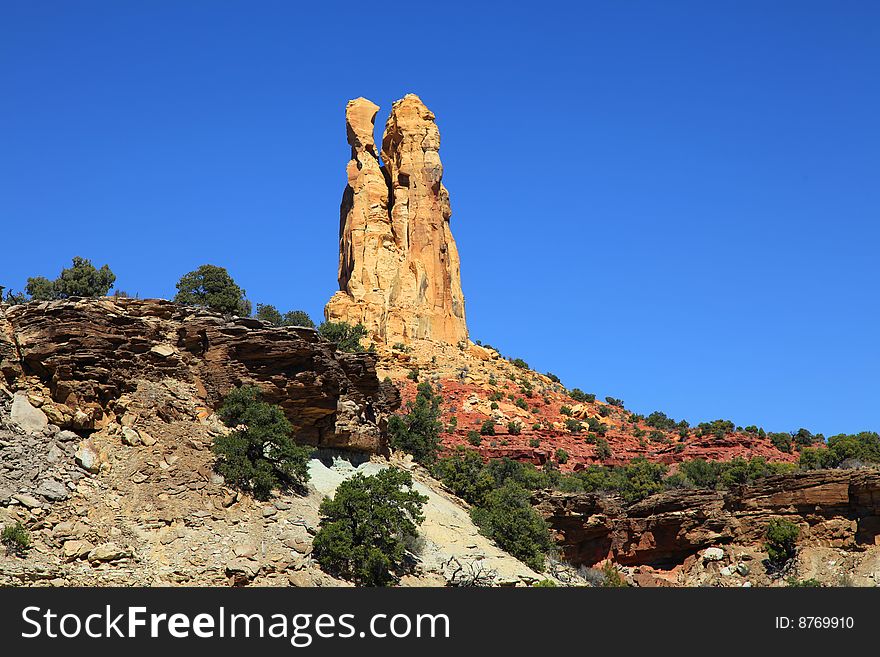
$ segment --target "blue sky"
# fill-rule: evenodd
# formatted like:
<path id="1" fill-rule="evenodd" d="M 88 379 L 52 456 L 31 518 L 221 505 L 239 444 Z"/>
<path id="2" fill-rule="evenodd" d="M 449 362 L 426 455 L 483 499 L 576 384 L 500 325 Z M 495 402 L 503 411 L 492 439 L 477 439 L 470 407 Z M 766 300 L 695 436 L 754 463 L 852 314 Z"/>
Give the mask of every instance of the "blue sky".
<path id="1" fill-rule="evenodd" d="M 471 335 L 585 390 L 621 398 L 639 413 L 658 409 L 693 422 L 721 417 L 774 430 L 808 429 L 826 434 L 880 428 L 877 247 L 880 235 L 880 5 L 874 2 L 730 2 L 412 3 L 407 5 L 249 1 L 4 2 L 0 4 L 0 219 L 3 249 L 0 283 L 20 289 L 29 275 L 53 276 L 77 254 L 112 266 L 121 289 L 144 296 L 172 296 L 178 276 L 205 262 L 225 265 L 253 301 L 306 310 L 317 319 L 336 286 L 338 208 L 345 180 L 344 104 L 363 94 L 380 105 L 379 134 L 392 100 L 415 91 L 437 115 Z"/>

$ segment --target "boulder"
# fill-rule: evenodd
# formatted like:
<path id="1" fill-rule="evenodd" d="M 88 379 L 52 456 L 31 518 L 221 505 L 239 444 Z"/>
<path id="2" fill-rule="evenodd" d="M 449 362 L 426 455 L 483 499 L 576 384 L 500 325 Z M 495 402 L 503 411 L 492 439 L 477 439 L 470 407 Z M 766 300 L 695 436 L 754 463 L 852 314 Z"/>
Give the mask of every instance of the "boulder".
<path id="1" fill-rule="evenodd" d="M 24 506 L 29 509 L 34 509 L 42 506 L 42 503 L 38 499 L 31 495 L 24 493 L 19 493 L 12 495 L 12 499 L 17 501 Z"/>
<path id="2" fill-rule="evenodd" d="M 127 426 L 122 426 L 121 439 L 124 444 L 130 446 L 137 446 L 141 444 L 141 440 L 139 432 Z"/>
<path id="3" fill-rule="evenodd" d="M 11 420 L 23 430 L 29 433 L 40 433 L 48 428 L 49 422 L 45 413 L 39 409 L 31 405 L 26 394 L 22 392 L 19 392 L 14 394 L 11 410 Z"/>
<path id="4" fill-rule="evenodd" d="M 91 551 L 95 549 L 93 545 L 89 542 L 84 540 L 69 540 L 64 542 L 62 549 L 63 554 L 66 560 L 81 559 L 87 557 Z"/>
<path id="5" fill-rule="evenodd" d="M 38 495 L 42 496 L 51 501 L 57 501 L 65 499 L 69 496 L 69 491 L 64 484 L 54 479 L 46 479 L 41 482 L 35 492 Z"/>
<path id="6" fill-rule="evenodd" d="M 716 547 L 709 547 L 702 552 L 702 556 L 704 561 L 709 562 L 716 561 L 720 561 L 724 559 L 725 553 L 723 549 Z"/>
<path id="7" fill-rule="evenodd" d="M 82 441 L 79 445 L 74 455 L 75 462 L 86 471 L 93 473 L 97 473 L 100 469 L 99 454 L 89 441 Z"/>
<path id="8" fill-rule="evenodd" d="M 131 553 L 127 548 L 120 546 L 113 542 L 108 542 L 97 546 L 89 551 L 87 556 L 89 561 L 94 563 L 115 561 L 132 556 Z"/>

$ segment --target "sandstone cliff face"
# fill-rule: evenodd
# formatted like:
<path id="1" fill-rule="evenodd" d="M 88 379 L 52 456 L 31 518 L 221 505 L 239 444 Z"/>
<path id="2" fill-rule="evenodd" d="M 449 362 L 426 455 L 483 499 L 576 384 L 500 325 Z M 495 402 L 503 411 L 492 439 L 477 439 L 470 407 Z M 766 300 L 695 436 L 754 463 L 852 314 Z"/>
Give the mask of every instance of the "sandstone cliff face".
<path id="1" fill-rule="evenodd" d="M 233 387 L 246 384 L 259 385 L 267 401 L 281 405 L 294 427 L 296 439 L 303 444 L 378 453 L 386 451 L 384 428 L 387 416 L 401 404 L 395 387 L 378 382 L 373 355 L 338 353 L 311 328 L 273 328 L 257 320 L 241 318 L 229 320 L 210 312 L 179 306 L 163 300 L 109 299 L 73 300 L 8 307 L 0 312 L 0 371 L 10 387 L 25 389 L 54 425 L 79 430 L 100 429 L 126 413 L 118 403 L 123 394 L 133 392 L 141 381 L 163 382 L 169 388 L 186 387 L 203 406 L 199 412 L 205 417 Z M 167 422 L 179 418 L 181 410 L 166 402 L 154 410 Z"/>
<path id="2" fill-rule="evenodd" d="M 725 544 L 754 545 L 762 543 L 769 519 L 776 517 L 786 518 L 801 527 L 800 545 L 847 549 L 861 549 L 880 544 L 880 473 L 874 470 L 835 470 L 807 472 L 767 478 L 752 485 L 725 491 L 686 490 L 660 493 L 627 507 L 617 498 L 594 494 L 543 492 L 537 494 L 534 502 L 555 533 L 566 558 L 573 563 L 591 565 L 608 558 L 623 565 L 646 565 L 667 568 L 683 563 L 704 548 Z"/>
<path id="3" fill-rule="evenodd" d="M 348 182 L 341 205 L 339 289 L 324 309 L 327 320 L 364 324 L 374 339 L 388 344 L 426 339 L 454 344 L 467 339 L 459 257 L 449 226 L 451 211 L 448 192 L 442 183 L 443 168 L 439 156 L 440 137 L 433 113 L 413 93 L 394 103 L 382 139 L 381 166 L 373 137 L 373 124 L 378 107 L 363 97 L 349 102 L 346 109 L 347 137 L 353 153 L 347 168 Z"/>

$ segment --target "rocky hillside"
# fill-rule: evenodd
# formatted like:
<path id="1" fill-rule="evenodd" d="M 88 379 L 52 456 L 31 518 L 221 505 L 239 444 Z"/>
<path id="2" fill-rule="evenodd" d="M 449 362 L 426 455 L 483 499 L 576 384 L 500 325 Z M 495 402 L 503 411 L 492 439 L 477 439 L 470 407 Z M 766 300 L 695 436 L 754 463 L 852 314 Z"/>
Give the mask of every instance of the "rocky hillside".
<path id="1" fill-rule="evenodd" d="M 404 585 L 458 585 L 478 572 L 488 584 L 524 585 L 543 578 L 479 534 L 465 507 L 411 461 L 385 458 L 384 422 L 400 401 L 393 386 L 378 382 L 372 356 L 337 353 L 311 329 L 276 329 L 254 320 L 225 317 L 156 300 L 98 299 L 0 307 L 3 382 L 0 386 L 0 526 L 22 521 L 35 543 L 25 556 L 0 558 L 0 585 L 44 584 L 59 585 L 347 585 L 323 573 L 309 556 L 321 500 L 352 474 L 393 466 L 412 470 L 418 490 L 429 497 L 418 543 L 410 547 L 414 568 Z M 227 487 L 213 469 L 212 438 L 227 430 L 213 415 L 214 406 L 229 386 L 254 383 L 286 411 L 300 441 L 320 448 L 310 464 L 310 485 L 306 495 L 283 494 L 263 503 Z"/>
<path id="2" fill-rule="evenodd" d="M 415 398 L 418 382 L 430 382 L 443 395 L 442 417 L 447 429 L 442 438 L 447 449 L 463 446 L 477 449 L 486 458 L 506 457 L 541 465 L 553 459 L 564 472 L 575 471 L 592 464 L 620 465 L 640 456 L 667 465 L 698 458 L 710 460 L 762 457 L 769 461 L 794 462 L 798 455 L 775 448 L 768 437 L 733 429 L 723 433 L 703 432 L 694 426 L 683 433 L 680 427 L 651 426 L 649 418 L 637 417 L 621 406 L 598 400 L 575 399 L 561 383 L 503 358 L 493 349 L 469 343 L 452 345 L 428 341 L 414 341 L 404 346 L 378 346 L 378 374 L 391 378 L 400 388 L 405 403 Z M 494 424 L 494 435 L 481 435 L 479 446 L 469 442 L 468 435 L 475 430 L 479 434 L 487 420 Z M 568 458 L 562 464 L 555 456 L 561 448 Z M 607 443 L 609 452 L 601 453 L 601 441 Z"/>

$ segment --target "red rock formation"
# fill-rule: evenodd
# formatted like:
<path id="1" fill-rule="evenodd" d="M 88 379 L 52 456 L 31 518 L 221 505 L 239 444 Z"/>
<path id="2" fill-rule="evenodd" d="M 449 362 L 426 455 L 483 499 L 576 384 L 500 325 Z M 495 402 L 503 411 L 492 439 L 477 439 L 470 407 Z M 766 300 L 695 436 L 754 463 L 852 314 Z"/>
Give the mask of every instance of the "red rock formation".
<path id="1" fill-rule="evenodd" d="M 566 559 L 575 564 L 594 564 L 609 558 L 623 565 L 647 565 L 664 568 L 675 566 L 705 547 L 728 544 L 748 545 L 761 543 L 770 518 L 786 518 L 801 527 L 800 544 L 850 549 L 880 544 L 880 472 L 872 470 L 833 470 L 797 473 L 766 478 L 752 485 L 737 487 L 728 491 L 684 490 L 663 492 L 628 506 L 616 497 L 597 494 L 542 492 L 535 494 L 534 502 L 555 533 Z"/>
<path id="2" fill-rule="evenodd" d="M 348 141 L 352 148 L 352 158 L 347 167 L 348 181 L 341 208 L 339 278 L 339 289 L 324 309 L 327 320 L 364 324 L 374 340 L 391 343 L 428 339 L 454 344 L 467 339 L 458 252 L 449 227 L 451 212 L 448 193 L 441 181 L 443 171 L 439 156 L 440 137 L 434 116 L 416 95 L 410 94 L 393 104 L 382 141 L 382 159 L 385 167 L 380 167 L 372 134 L 377 106 L 363 97 L 349 102 L 346 111 Z"/>

